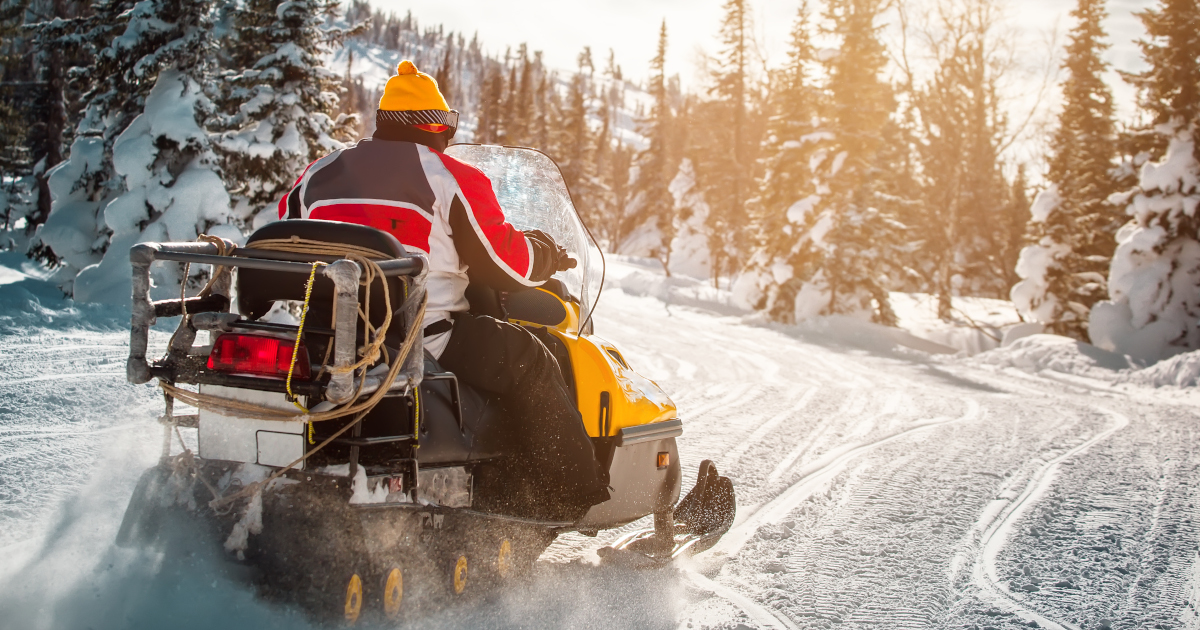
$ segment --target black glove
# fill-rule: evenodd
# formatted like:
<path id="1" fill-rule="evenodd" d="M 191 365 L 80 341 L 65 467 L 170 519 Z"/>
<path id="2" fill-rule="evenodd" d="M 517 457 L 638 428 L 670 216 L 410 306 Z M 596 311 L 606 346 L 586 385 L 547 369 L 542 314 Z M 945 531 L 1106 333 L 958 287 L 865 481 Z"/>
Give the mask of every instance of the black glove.
<path id="1" fill-rule="evenodd" d="M 551 268 L 555 271 L 563 271 L 574 268 L 578 265 L 576 260 L 570 257 L 569 253 L 562 247 L 557 244 L 549 235 L 539 230 L 529 230 L 524 232 L 526 238 L 538 243 L 544 245 L 551 259 Z"/>

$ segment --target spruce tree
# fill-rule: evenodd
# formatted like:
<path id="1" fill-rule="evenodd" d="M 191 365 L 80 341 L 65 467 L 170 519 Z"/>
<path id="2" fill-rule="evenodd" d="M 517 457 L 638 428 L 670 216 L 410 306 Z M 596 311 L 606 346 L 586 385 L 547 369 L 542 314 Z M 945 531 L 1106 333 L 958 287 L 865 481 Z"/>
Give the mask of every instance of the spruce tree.
<path id="1" fill-rule="evenodd" d="M 63 261 L 60 278 L 80 301 L 126 301 L 129 297 L 128 247 L 142 240 L 192 241 L 202 231 L 214 231 L 225 236 L 238 236 L 236 228 L 223 226 L 229 218 L 228 198 L 202 121 L 212 107 L 202 91 L 211 79 L 213 5 L 206 0 L 151 0 L 133 4 L 115 1 L 96 2 L 94 15 L 82 23 L 84 39 L 98 50 L 91 70 L 95 81 L 85 96 L 86 107 L 67 161 L 51 172 L 49 184 L 54 194 L 53 210 L 38 235 Z M 180 282 L 177 269 L 159 268 L 155 279 L 160 291 L 173 292 Z"/>
<path id="2" fill-rule="evenodd" d="M 725 0 L 724 13 L 719 35 L 721 46 L 716 57 L 711 60 L 709 95 L 719 104 L 718 126 L 712 129 L 711 144 L 704 153 L 708 156 L 696 162 L 712 211 L 709 216 L 709 228 L 712 239 L 714 277 L 737 271 L 743 263 L 748 245 L 745 203 L 752 195 L 756 148 L 759 138 L 755 130 L 758 126 L 750 109 L 753 25 L 748 0 Z"/>
<path id="3" fill-rule="evenodd" d="M 1151 362 L 1200 347 L 1200 228 L 1195 213 L 1200 204 L 1200 69 L 1200 9 L 1193 0 L 1161 0 L 1155 8 L 1139 14 L 1149 36 L 1139 44 L 1149 69 L 1130 77 L 1141 92 L 1140 105 L 1152 117 L 1153 132 L 1168 149 L 1159 161 L 1143 164 L 1136 188 L 1113 197 L 1132 219 L 1117 232 L 1118 245 L 1109 270 L 1108 299 L 1095 305 L 1090 314 L 1088 335 L 1095 345 L 1133 356 L 1137 360 Z"/>
<path id="4" fill-rule="evenodd" d="M 766 312 L 773 320 L 791 322 L 794 318 L 796 293 L 813 272 L 803 268 L 813 261 L 807 247 L 796 248 L 798 232 L 808 217 L 805 208 L 817 198 L 817 184 L 810 163 L 822 141 L 829 140 L 829 132 L 820 132 L 819 111 L 820 92 L 815 80 L 816 52 L 811 40 L 812 29 L 810 8 L 807 1 L 802 1 L 797 18 L 792 29 L 786 66 L 774 74 L 766 131 L 761 150 L 763 169 L 757 196 L 749 200 L 747 208 L 754 227 L 755 252 L 738 281 L 739 299 L 748 305 Z"/>
<path id="5" fill-rule="evenodd" d="M 1106 297 L 1105 276 L 1116 245 L 1115 235 L 1122 222 L 1121 211 L 1106 201 L 1118 184 L 1113 173 L 1116 156 L 1116 139 L 1112 93 L 1102 77 L 1108 66 L 1100 57 L 1108 46 L 1102 24 L 1106 16 L 1103 0 L 1080 0 L 1072 13 L 1077 25 L 1072 29 L 1063 68 L 1069 73 L 1063 87 L 1064 107 L 1052 140 L 1048 179 L 1050 187 L 1038 197 L 1036 213 L 1029 225 L 1029 244 L 1022 252 L 1017 270 L 1023 279 L 1012 290 L 1012 299 L 1025 319 L 1042 323 L 1055 333 L 1087 340 L 1087 319 L 1092 306 Z"/>
<path id="6" fill-rule="evenodd" d="M 252 227 L 254 217 L 262 213 L 259 223 L 273 218 L 277 202 L 308 164 L 351 140 L 358 120 L 354 115 L 337 114 L 339 77 L 324 67 L 320 58 L 349 34 L 346 30 L 325 26 L 337 7 L 335 0 L 250 0 L 235 11 L 231 46 L 233 69 L 226 72 L 219 100 L 220 112 L 209 124 L 223 132 L 217 145 L 229 190 L 234 195 L 239 219 L 247 227 Z"/>
<path id="7" fill-rule="evenodd" d="M 669 152 L 673 127 L 673 115 L 665 70 L 668 36 L 665 18 L 661 24 L 655 57 L 651 61 L 651 72 L 647 90 L 651 98 L 651 111 L 639 121 L 639 131 L 646 141 L 646 148 L 638 152 L 634 162 L 634 173 L 631 188 L 632 197 L 627 214 L 630 221 L 651 228 L 656 234 L 649 253 L 659 259 L 669 273 L 670 248 L 674 235 L 674 204 L 669 190 L 672 162 Z"/>
<path id="8" fill-rule="evenodd" d="M 895 102 L 890 85 L 881 77 L 886 61 L 884 48 L 879 39 L 877 21 L 888 4 L 881 0 L 829 0 L 825 16 L 842 47 L 825 62 L 826 82 L 824 125 L 832 137 L 819 143 L 814 159 L 819 198 L 811 200 L 811 207 L 790 208 L 788 213 L 801 214 L 801 245 L 811 252 L 795 302 L 797 319 L 812 315 L 847 314 L 867 316 L 879 323 L 894 326 L 895 320 L 887 291 L 897 273 L 904 228 L 896 219 L 888 184 L 894 168 L 887 144 Z"/>
<path id="9" fill-rule="evenodd" d="M 589 124 L 589 118 L 591 114 L 592 84 L 589 72 L 591 61 L 590 49 L 585 47 L 577 58 L 577 70 L 570 81 L 558 126 L 558 142 L 553 153 L 576 205 L 587 220 L 591 215 L 593 164 L 594 145 Z"/>
<path id="10" fill-rule="evenodd" d="M 18 151 L 22 164 L 11 174 L 24 174 L 19 180 L 18 194 L 24 197 L 25 237 L 30 236 L 47 218 L 51 209 L 51 197 L 48 182 L 49 172 L 63 160 L 69 139 L 68 120 L 68 101 L 75 90 L 67 73 L 71 65 L 87 66 L 93 52 L 79 42 L 80 16 L 88 11 L 87 3 L 80 0 L 41 0 L 37 2 L 20 1 L 11 3 L 9 17 L 18 18 L 9 24 L 16 25 L 26 16 L 41 19 L 0 37 L 9 50 L 0 82 L 23 88 L 5 92 L 13 111 L 4 119 L 15 132 L 13 140 L 20 143 Z M 30 254 L 46 263 L 56 263 L 53 253 L 35 240 Z M 86 83 L 86 76 L 80 76 L 78 81 Z"/>

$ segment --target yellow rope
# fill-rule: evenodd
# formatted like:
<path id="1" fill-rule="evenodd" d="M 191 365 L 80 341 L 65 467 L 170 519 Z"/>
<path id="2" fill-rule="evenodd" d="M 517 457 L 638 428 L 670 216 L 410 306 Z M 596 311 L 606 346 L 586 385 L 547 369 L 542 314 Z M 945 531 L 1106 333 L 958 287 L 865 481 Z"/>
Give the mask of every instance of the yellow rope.
<path id="1" fill-rule="evenodd" d="M 359 403 L 354 402 L 360 395 L 367 379 L 361 378 L 355 395 L 343 407 L 312 414 L 296 401 L 291 391 L 291 381 L 317 268 L 328 263 L 314 262 L 306 288 L 304 305 L 287 381 L 287 395 L 302 412 L 298 414 L 263 406 L 181 389 L 160 380 L 159 385 L 167 395 L 187 405 L 227 416 L 282 421 L 304 420 L 309 423 L 308 434 L 310 445 L 313 440 L 313 423 L 354 415 L 353 419 L 318 445 L 262 481 L 247 486 L 232 495 L 214 498 L 209 505 L 215 509 L 256 492 L 322 449 L 357 424 L 386 396 L 423 330 L 421 326 L 427 306 L 427 295 L 422 301 L 415 318 L 383 382 L 370 397 Z M 358 351 L 362 358 L 352 366 L 328 369 L 331 373 L 340 374 L 354 371 L 372 364 L 382 355 L 388 359 L 383 343 L 392 320 L 389 284 L 375 259 L 387 259 L 391 257 L 372 249 L 351 245 L 335 244 L 292 237 L 288 239 L 273 239 L 253 242 L 252 246 L 257 249 L 339 257 L 355 261 L 364 271 L 365 294 L 357 312 L 364 321 L 364 346 Z M 378 328 L 373 327 L 369 319 L 371 286 L 376 279 L 382 280 L 386 317 Z M 227 270 L 224 265 L 215 269 L 212 277 L 201 292 L 202 296 L 210 292 L 219 274 Z M 218 245 L 219 254 L 223 256 L 231 254 L 223 240 Z M 221 240 L 202 234 L 199 240 L 214 242 Z M 419 414 L 413 428 L 419 430 Z M 336 327 L 336 307 L 333 320 Z"/>
<path id="2" fill-rule="evenodd" d="M 304 325 L 308 311 L 317 268 L 326 264 L 319 262 L 314 262 L 306 285 L 305 296 L 292 355 L 286 380 L 287 400 L 303 412 L 307 413 L 308 409 L 299 403 L 298 399 L 292 391 L 291 384 L 303 333 Z"/>
<path id="3" fill-rule="evenodd" d="M 366 285 L 365 308 L 360 303 L 359 314 L 365 321 L 364 346 L 358 351 L 362 358 L 353 365 L 345 367 L 321 367 L 334 374 L 352 372 L 373 364 L 383 354 L 387 359 L 383 344 L 392 319 L 389 285 L 375 259 L 387 259 L 387 255 L 368 248 L 294 238 L 288 239 L 271 239 L 253 242 L 251 248 L 326 256 L 337 256 L 356 261 L 365 272 L 361 283 Z M 276 421 L 293 421 L 302 419 L 310 423 L 345 417 L 353 414 L 369 412 L 388 392 L 422 331 L 419 323 L 423 321 L 427 299 L 422 303 L 411 327 L 380 388 L 364 401 L 356 404 L 367 379 L 360 379 L 358 389 L 345 406 L 320 413 L 295 413 L 264 406 L 182 389 L 162 381 L 158 384 L 166 394 L 187 405 L 227 416 Z M 385 306 L 385 319 L 378 328 L 372 326 L 368 317 L 371 284 L 377 279 L 382 280 Z M 296 354 L 294 349 L 293 366 L 296 360 Z"/>

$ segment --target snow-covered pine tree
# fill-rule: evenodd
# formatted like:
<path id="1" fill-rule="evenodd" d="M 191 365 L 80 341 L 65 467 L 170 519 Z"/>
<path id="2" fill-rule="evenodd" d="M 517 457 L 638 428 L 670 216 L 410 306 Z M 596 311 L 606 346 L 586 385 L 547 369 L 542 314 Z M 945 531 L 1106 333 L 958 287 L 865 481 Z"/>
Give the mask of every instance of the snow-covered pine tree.
<path id="1" fill-rule="evenodd" d="M 1168 146 L 1161 160 L 1142 165 L 1136 188 L 1113 196 L 1111 202 L 1124 206 L 1132 219 L 1120 229 L 1108 279 L 1108 299 L 1092 307 L 1088 334 L 1095 345 L 1126 354 L 1142 362 L 1153 362 L 1186 351 L 1200 349 L 1200 218 L 1196 217 L 1200 202 L 1200 37 L 1200 7 L 1192 0 L 1160 0 L 1156 8 L 1139 13 L 1149 37 L 1139 42 L 1149 69 L 1131 77 L 1140 92 L 1140 106 L 1151 115 L 1154 128 Z"/>
<path id="2" fill-rule="evenodd" d="M 711 274 L 711 265 L 707 234 L 707 219 L 710 208 L 699 185 L 690 159 L 684 158 L 681 163 L 677 173 L 670 183 L 669 189 L 674 201 L 674 220 L 673 239 L 670 245 L 670 259 L 663 264 L 668 266 L 668 272 L 672 271 L 697 278 L 708 278 Z"/>
<path id="3" fill-rule="evenodd" d="M 840 50 L 822 55 L 826 81 L 819 111 L 819 123 L 803 145 L 812 144 L 809 166 L 813 179 L 811 196 L 796 198 L 784 212 L 793 227 L 790 250 L 765 253 L 756 262 L 757 268 L 770 273 L 766 279 L 740 280 L 735 287 L 735 299 L 747 305 L 765 309 L 772 287 L 797 279 L 790 315 L 797 321 L 816 316 L 841 314 L 864 316 L 884 325 L 896 324 L 887 291 L 900 271 L 905 227 L 894 219 L 896 152 L 886 140 L 894 134 L 891 116 L 896 104 L 891 87 L 881 77 L 886 61 L 876 22 L 888 3 L 883 0 L 828 0 L 824 17 L 840 44 Z M 774 316 L 788 321 L 788 304 L 777 295 Z"/>
<path id="4" fill-rule="evenodd" d="M 13 225 L 30 214 L 33 206 L 33 193 L 32 162 L 27 143 L 26 111 L 21 105 L 22 97 L 16 83 L 26 73 L 22 59 L 27 53 L 29 46 L 22 32 L 28 3 L 27 1 L 0 3 L 0 238 L 11 230 Z M 0 240 L 0 249 L 6 249 L 10 244 L 6 240 Z"/>
<path id="5" fill-rule="evenodd" d="M 1069 74 L 1063 86 L 1064 107 L 1052 140 L 1048 179 L 1050 186 L 1037 197 L 1029 226 L 1029 244 L 1023 249 L 1016 269 L 1022 280 L 1012 288 L 1011 298 L 1025 319 L 1043 324 L 1056 333 L 1086 341 L 1088 316 L 1093 305 L 1106 297 L 1105 276 L 1116 245 L 1115 234 L 1123 221 L 1121 210 L 1106 201 L 1118 188 L 1113 172 L 1117 155 L 1112 92 L 1102 77 L 1108 66 L 1100 56 L 1108 46 L 1102 24 L 1106 16 L 1104 0 L 1079 0 L 1072 14 L 1075 21 L 1063 66 Z"/>
<path id="6" fill-rule="evenodd" d="M 244 228 L 256 227 L 277 217 L 275 204 L 309 163 L 353 140 L 357 117 L 338 113 L 338 75 L 323 66 L 321 57 L 353 31 L 326 25 L 338 6 L 337 0 L 248 0 L 234 11 L 233 29 L 230 35 L 230 69 L 224 74 L 218 102 L 220 113 L 210 120 L 211 127 L 222 132 L 216 146 L 225 175 L 226 184 L 235 201 L 235 217 Z"/>
<path id="7" fill-rule="evenodd" d="M 77 127 L 69 158 L 50 173 L 53 207 L 38 236 L 62 261 L 58 279 L 79 301 L 126 301 L 130 298 L 128 248 L 143 240 L 193 241 L 204 230 L 231 237 L 240 234 L 233 226 L 227 227 L 229 199 L 218 171 L 209 138 L 201 123 L 211 106 L 201 88 L 211 81 L 212 33 L 212 3 L 208 0 L 144 0 L 136 3 L 117 0 L 100 0 L 93 5 L 94 15 L 82 22 L 82 37 L 98 51 L 88 72 L 94 81 L 85 96 L 85 111 Z M 154 281 L 161 291 L 171 294 L 180 282 L 177 269 L 159 267 Z"/>
<path id="8" fill-rule="evenodd" d="M 85 0 L 19 0 L 9 4 L 8 17 L 16 19 L 8 24 L 16 28 L 10 33 L 0 33 L 0 47 L 6 50 L 0 96 L 13 110 L 1 117 L 13 132 L 20 164 L 12 164 L 6 174 L 15 176 L 16 206 L 22 206 L 18 212 L 9 214 L 11 220 L 19 213 L 26 220 L 21 240 L 28 239 L 45 220 L 52 208 L 47 173 L 64 159 L 68 137 L 67 103 L 69 91 L 67 68 L 74 62 L 85 64 L 92 51 L 83 50 L 73 37 L 79 26 L 78 17 L 88 10 Z M 55 263 L 53 254 L 35 240 L 30 255 L 47 263 Z M 10 205 L 9 211 L 18 209 Z"/>
<path id="9" fill-rule="evenodd" d="M 816 52 L 811 40 L 812 31 L 811 16 L 808 0 L 802 0 L 797 18 L 792 29 L 786 65 L 773 75 L 773 89 L 768 103 L 769 117 L 761 150 L 763 170 L 759 183 L 758 195 L 748 201 L 747 210 L 753 223 L 755 251 L 736 284 L 738 299 L 747 305 L 766 312 L 772 320 L 792 322 L 796 309 L 795 297 L 800 288 L 813 272 L 804 268 L 813 263 L 811 249 L 805 246 L 807 236 L 802 230 L 810 219 L 808 210 L 819 196 L 811 162 L 821 142 L 831 140 L 831 134 L 819 130 L 820 123 L 818 119 L 820 92 L 815 80 Z"/>
<path id="10" fill-rule="evenodd" d="M 753 49 L 753 26 L 750 4 L 747 0 L 726 0 L 719 36 L 721 46 L 717 56 L 710 60 L 709 79 L 712 83 L 709 90 L 721 118 L 711 133 L 712 144 L 704 152 L 703 160 L 697 160 L 696 166 L 712 210 L 709 216 L 710 247 L 713 251 L 713 276 L 734 273 L 742 267 L 749 247 L 748 238 L 749 234 L 745 203 L 753 195 L 756 152 L 759 141 L 760 115 L 751 110 Z"/>
<path id="11" fill-rule="evenodd" d="M 671 138 L 673 131 L 673 114 L 665 69 L 668 40 L 666 19 L 661 22 L 655 57 L 651 61 L 651 71 L 647 90 L 652 100 L 651 108 L 647 115 L 638 121 L 639 131 L 646 141 L 646 147 L 637 153 L 634 159 L 631 180 L 631 199 L 625 214 L 631 224 L 643 226 L 641 230 L 647 241 L 644 245 L 648 252 L 660 260 L 669 276 L 671 248 L 675 230 L 674 203 L 669 189 L 672 169 Z"/>
<path id="12" fill-rule="evenodd" d="M 586 222 L 593 223 L 595 216 L 595 144 L 589 122 L 592 112 L 594 66 L 590 48 L 585 46 L 577 58 L 577 68 L 568 85 L 556 136 L 558 141 L 552 152 L 561 170 L 565 182 L 571 192 L 574 203 Z"/>

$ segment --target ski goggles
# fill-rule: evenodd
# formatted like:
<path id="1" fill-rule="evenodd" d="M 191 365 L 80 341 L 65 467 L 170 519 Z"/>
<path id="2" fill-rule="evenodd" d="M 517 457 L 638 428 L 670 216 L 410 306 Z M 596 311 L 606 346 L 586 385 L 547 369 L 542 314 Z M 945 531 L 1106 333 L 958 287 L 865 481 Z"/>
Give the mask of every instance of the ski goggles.
<path id="1" fill-rule="evenodd" d="M 387 110 L 376 110 L 376 120 L 421 127 L 436 125 L 441 125 L 449 128 L 449 137 L 453 138 L 459 124 L 460 113 L 456 110 L 407 110 L 403 111 Z"/>

